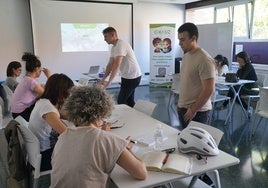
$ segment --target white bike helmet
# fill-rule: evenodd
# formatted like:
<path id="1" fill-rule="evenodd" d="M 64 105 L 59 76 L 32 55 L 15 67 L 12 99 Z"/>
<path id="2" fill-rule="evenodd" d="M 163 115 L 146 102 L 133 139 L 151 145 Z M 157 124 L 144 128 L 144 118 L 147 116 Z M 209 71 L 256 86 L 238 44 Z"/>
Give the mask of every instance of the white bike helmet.
<path id="1" fill-rule="evenodd" d="M 191 153 L 198 154 L 206 156 L 211 156 L 218 155 L 219 151 L 216 143 L 212 136 L 205 130 L 201 128 L 197 127 L 189 126 L 183 130 L 179 133 L 177 141 L 178 149 L 183 153 Z"/>

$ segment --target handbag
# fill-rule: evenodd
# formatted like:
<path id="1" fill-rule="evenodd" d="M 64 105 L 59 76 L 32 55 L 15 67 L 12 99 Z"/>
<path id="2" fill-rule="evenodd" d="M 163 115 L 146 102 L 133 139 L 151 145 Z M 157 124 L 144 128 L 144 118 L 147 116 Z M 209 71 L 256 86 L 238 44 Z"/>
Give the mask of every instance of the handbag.
<path id="1" fill-rule="evenodd" d="M 234 83 L 239 81 L 239 79 L 236 74 L 237 73 L 226 73 L 225 80 L 226 82 L 230 82 Z"/>

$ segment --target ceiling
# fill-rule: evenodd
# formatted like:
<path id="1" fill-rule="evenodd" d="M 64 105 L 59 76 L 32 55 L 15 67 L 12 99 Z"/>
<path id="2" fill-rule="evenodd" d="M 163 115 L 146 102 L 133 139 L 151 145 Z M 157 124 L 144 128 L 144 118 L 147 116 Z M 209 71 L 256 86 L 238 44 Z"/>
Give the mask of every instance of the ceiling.
<path id="1" fill-rule="evenodd" d="M 137 1 L 144 2 L 148 2 L 163 3 L 168 3 L 183 4 L 187 4 L 188 3 L 200 1 L 201 0 L 139 0 Z"/>
<path id="2" fill-rule="evenodd" d="M 180 4 L 185 4 L 199 1 L 203 1 L 201 0 L 118 0 L 118 2 L 135 2 L 133 3 L 141 2 L 156 3 L 165 3 Z M 93 0 L 96 1 L 98 1 L 113 2 L 117 0 Z M 77 1 L 79 0 L 74 0 Z M 87 0 L 90 1 L 92 0 Z"/>

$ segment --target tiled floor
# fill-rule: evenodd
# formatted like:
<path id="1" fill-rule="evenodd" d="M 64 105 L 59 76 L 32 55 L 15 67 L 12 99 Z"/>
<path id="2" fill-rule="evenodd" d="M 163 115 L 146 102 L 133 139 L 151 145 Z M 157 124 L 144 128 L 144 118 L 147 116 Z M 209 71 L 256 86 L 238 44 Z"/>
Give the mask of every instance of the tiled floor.
<path id="1" fill-rule="evenodd" d="M 224 131 L 224 135 L 219 146 L 220 149 L 237 157 L 240 159 L 240 164 L 235 166 L 219 170 L 222 188 L 236 188 L 240 187 L 247 188 L 264 188 L 268 187 L 268 153 L 267 155 L 268 147 L 267 148 L 268 140 L 268 129 L 264 130 L 264 120 L 250 142 L 249 137 L 249 128 L 254 118 L 253 116 L 250 120 L 246 120 L 241 110 L 240 106 L 236 105 L 234 113 L 232 117 L 232 124 L 224 125 L 224 122 L 226 114 L 226 110 L 220 111 L 217 120 L 212 121 L 212 125 Z M 144 99 L 149 100 L 157 104 L 157 106 L 153 114 L 153 117 L 167 124 L 178 125 L 178 122 L 176 116 L 172 116 L 171 122 L 169 116 L 173 111 L 168 104 L 169 103 L 170 91 L 168 88 L 151 88 L 147 86 L 142 86 L 136 89 L 136 99 Z M 5 142 L 2 129 L 0 131 L 0 170 L 1 176 L 0 183 L 0 187 L 6 187 L 5 180 L 7 169 L 5 157 L 6 155 Z M 115 93 L 115 99 L 119 89 L 112 89 L 108 92 Z"/>

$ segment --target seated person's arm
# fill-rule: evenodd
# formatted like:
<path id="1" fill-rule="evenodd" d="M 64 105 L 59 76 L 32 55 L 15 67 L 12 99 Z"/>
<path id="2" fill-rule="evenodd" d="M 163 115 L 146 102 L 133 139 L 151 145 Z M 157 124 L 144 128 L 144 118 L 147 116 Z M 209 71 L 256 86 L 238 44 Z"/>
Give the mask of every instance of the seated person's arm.
<path id="1" fill-rule="evenodd" d="M 44 91 L 44 87 L 43 87 L 39 84 L 38 84 L 34 87 L 33 91 L 34 89 L 34 93 L 35 91 L 38 95 L 39 98 L 43 93 Z"/>
<path id="2" fill-rule="evenodd" d="M 60 114 L 60 119 L 64 119 L 67 120 L 67 116 L 65 110 L 63 108 L 59 108 L 61 109 L 58 109 Z"/>
<path id="3" fill-rule="evenodd" d="M 115 78 L 119 71 L 119 69 L 123 59 L 123 56 L 116 56 L 114 59 L 114 60 L 111 72 L 110 77 L 108 81 L 109 86 L 111 84 L 113 79 Z"/>
<path id="4" fill-rule="evenodd" d="M 62 123 L 62 122 L 56 113 L 52 112 L 50 112 L 48 113 L 43 115 L 43 119 L 58 133 L 60 134 L 66 130 L 66 127 L 64 123 Z"/>
<path id="5" fill-rule="evenodd" d="M 42 70 L 46 77 L 49 78 L 51 75 L 51 73 L 49 69 L 45 68 L 42 69 Z"/>
<path id="6" fill-rule="evenodd" d="M 147 178 L 147 172 L 146 168 L 145 163 L 136 157 L 130 150 L 126 149 L 121 153 L 117 161 L 117 164 L 127 171 L 130 175 L 137 179 L 143 180 Z"/>

